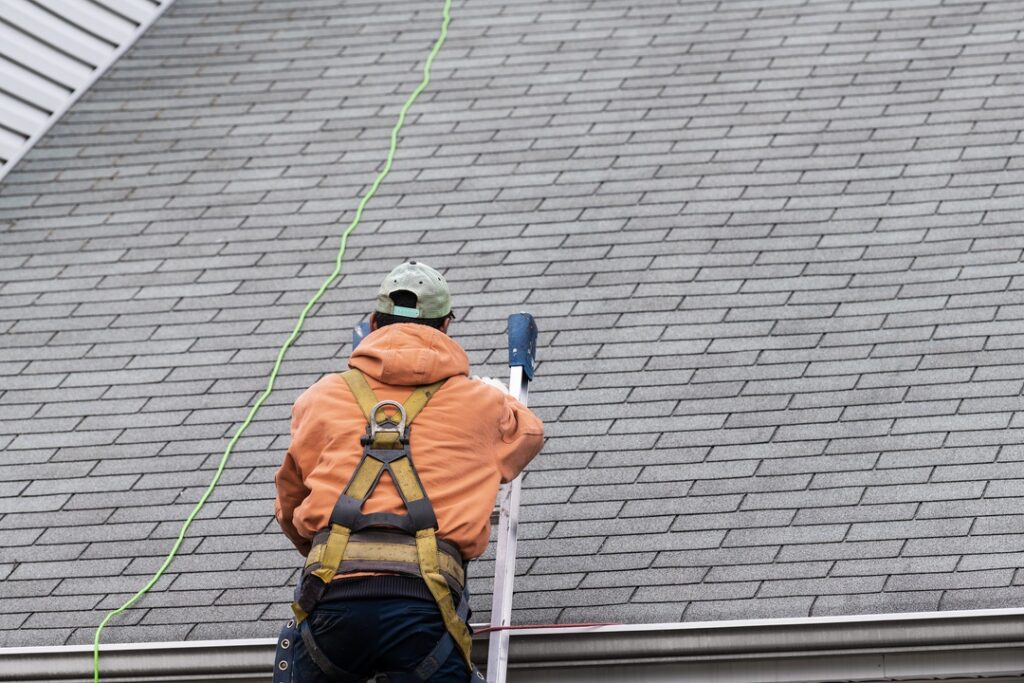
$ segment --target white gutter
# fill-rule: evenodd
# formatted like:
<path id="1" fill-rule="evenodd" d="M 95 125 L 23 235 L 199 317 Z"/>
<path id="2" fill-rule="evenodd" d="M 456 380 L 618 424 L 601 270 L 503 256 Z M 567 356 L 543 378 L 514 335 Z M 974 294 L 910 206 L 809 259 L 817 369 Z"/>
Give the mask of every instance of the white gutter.
<path id="1" fill-rule="evenodd" d="M 511 631 L 509 682 L 572 683 L 615 681 L 650 683 L 693 681 L 721 683 L 808 683 L 948 680 L 985 679 L 989 682 L 1019 680 L 1024 674 L 1024 609 L 968 611 L 674 624 L 531 629 Z M 179 683 L 203 681 L 269 682 L 276 643 L 271 639 L 106 645 L 101 649 L 102 681 Z M 91 646 L 75 646 L 0 649 L 0 681 L 77 683 L 91 680 Z M 483 636 L 474 642 L 475 660 L 486 660 L 487 640 Z"/>

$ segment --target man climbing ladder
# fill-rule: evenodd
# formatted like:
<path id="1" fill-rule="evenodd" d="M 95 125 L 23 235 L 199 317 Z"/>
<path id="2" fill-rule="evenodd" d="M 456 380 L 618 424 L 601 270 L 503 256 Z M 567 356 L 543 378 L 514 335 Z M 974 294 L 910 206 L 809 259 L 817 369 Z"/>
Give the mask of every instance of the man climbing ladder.
<path id="1" fill-rule="evenodd" d="M 276 516 L 283 531 L 306 558 L 293 609 L 296 616 L 283 631 L 275 664 L 275 682 L 312 683 L 359 683 L 375 676 L 391 681 L 467 681 L 480 676 L 471 666 L 465 564 L 485 551 L 489 536 L 489 518 L 500 483 L 513 480 L 541 449 L 543 423 L 495 380 L 470 380 L 467 353 L 446 334 L 452 319 L 450 292 L 442 275 L 424 264 L 410 261 L 395 268 L 383 281 L 370 322 L 371 332 L 351 354 L 349 371 L 324 377 L 300 396 L 293 408 L 291 444 L 277 476 Z"/>

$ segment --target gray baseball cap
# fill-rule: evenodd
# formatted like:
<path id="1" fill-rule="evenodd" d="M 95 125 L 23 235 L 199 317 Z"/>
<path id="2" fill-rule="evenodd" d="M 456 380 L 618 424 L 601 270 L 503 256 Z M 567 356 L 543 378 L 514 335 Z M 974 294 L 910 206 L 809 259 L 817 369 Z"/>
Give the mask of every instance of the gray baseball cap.
<path id="1" fill-rule="evenodd" d="M 383 313 L 412 318 L 436 319 L 448 316 L 451 312 L 451 298 L 448 285 L 442 274 L 424 263 L 410 260 L 394 268 L 384 279 L 377 294 L 376 311 Z M 416 297 L 416 308 L 397 306 L 391 298 L 392 293 L 401 290 L 412 292 Z"/>

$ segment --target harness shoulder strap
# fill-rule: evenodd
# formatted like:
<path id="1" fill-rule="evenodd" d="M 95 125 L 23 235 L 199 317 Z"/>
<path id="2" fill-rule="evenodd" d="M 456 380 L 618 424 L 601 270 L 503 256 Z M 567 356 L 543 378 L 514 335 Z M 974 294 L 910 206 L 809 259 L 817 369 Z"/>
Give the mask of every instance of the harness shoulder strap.
<path id="1" fill-rule="evenodd" d="M 372 389 L 369 385 L 361 371 L 355 369 L 351 369 L 341 374 L 360 407 L 365 417 L 369 420 L 371 410 L 377 404 L 377 399 Z"/>
<path id="2" fill-rule="evenodd" d="M 376 437 L 366 450 L 336 508 L 338 514 L 331 519 L 356 530 L 357 517 L 369 522 L 378 521 L 360 513 L 361 506 L 374 490 L 384 470 L 388 471 L 407 508 L 414 527 L 406 530 L 412 533 L 426 525 L 433 526 L 437 522 L 408 452 L 408 427 L 446 380 L 415 388 L 403 404 L 406 433 L 400 434 L 395 431 L 378 432 Z M 376 421 L 379 425 L 387 422 L 387 417 L 379 414 L 376 408 L 380 404 L 362 372 L 354 368 L 342 374 L 368 422 Z M 403 529 L 407 526 L 398 519 L 388 520 Z"/>
<path id="3" fill-rule="evenodd" d="M 351 369 L 341 374 L 368 421 L 371 419 L 370 413 L 378 402 L 377 398 L 362 372 L 356 369 Z M 410 425 L 427 403 L 447 380 L 443 379 L 434 383 L 417 387 L 410 395 L 402 405 L 406 413 L 406 424 Z"/>

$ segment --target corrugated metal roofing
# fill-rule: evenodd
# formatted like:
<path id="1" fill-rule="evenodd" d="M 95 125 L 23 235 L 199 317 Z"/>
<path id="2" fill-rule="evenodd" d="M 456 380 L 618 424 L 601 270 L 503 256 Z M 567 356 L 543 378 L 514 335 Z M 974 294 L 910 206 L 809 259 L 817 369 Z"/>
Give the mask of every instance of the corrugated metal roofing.
<path id="1" fill-rule="evenodd" d="M 27 150 L 93 82 L 106 68 L 122 54 L 172 0 L 4 0 L 0 5 L 0 180 Z"/>
<path id="2" fill-rule="evenodd" d="M 287 445 L 288 406 L 318 376 L 344 366 L 350 327 L 366 312 L 379 279 L 398 259 L 415 255 L 445 270 L 457 302 L 456 338 L 467 347 L 477 372 L 501 376 L 506 314 L 526 308 L 539 318 L 542 362 L 530 399 L 548 422 L 550 439 L 526 478 L 515 620 L 660 622 L 1001 607 L 1024 604 L 1023 494 L 1024 178 L 1020 93 L 1024 12 L 1019 2 L 915 0 L 844 2 L 473 2 L 459 3 L 429 90 L 414 110 L 393 171 L 350 242 L 351 262 L 289 357 L 272 403 L 254 424 L 170 574 L 104 638 L 134 641 L 273 636 L 285 616 L 298 560 L 271 519 L 272 475 Z M 331 269 L 338 233 L 381 161 L 397 108 L 414 84 L 439 24 L 440 4 L 271 0 L 179 0 L 0 184 L 0 449 L 0 644 L 87 643 L 103 613 L 137 590 L 161 560 L 309 294 Z M 476 564 L 477 621 L 486 618 L 487 559 Z"/>

